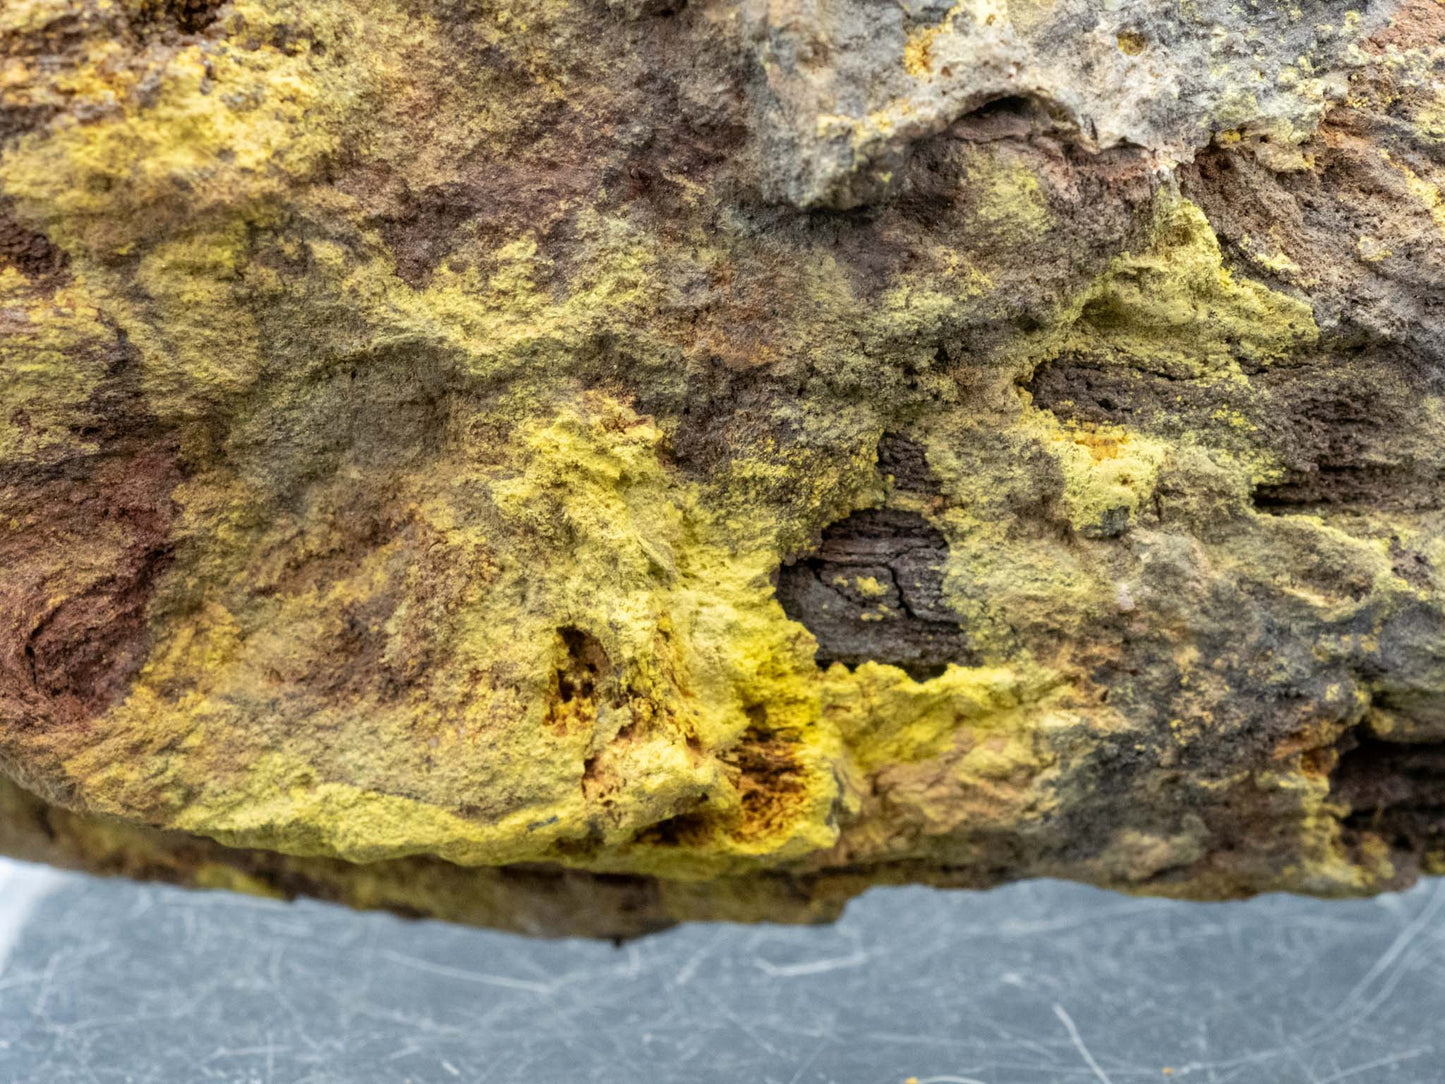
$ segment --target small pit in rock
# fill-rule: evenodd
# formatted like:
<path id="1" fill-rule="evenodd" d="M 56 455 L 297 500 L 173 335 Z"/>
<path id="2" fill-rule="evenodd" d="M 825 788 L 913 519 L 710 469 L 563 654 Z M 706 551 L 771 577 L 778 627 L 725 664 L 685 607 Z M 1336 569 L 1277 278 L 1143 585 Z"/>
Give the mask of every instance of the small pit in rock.
<path id="1" fill-rule="evenodd" d="M 141 37 L 146 38 L 174 31 L 184 35 L 199 34 L 217 20 L 227 0 L 146 0 L 136 6 L 129 17 L 132 29 Z"/>
<path id="2" fill-rule="evenodd" d="M 1412 743 L 1390 742 L 1368 735 L 1349 735 L 1331 777 L 1331 797 L 1350 808 L 1343 821 L 1347 836 L 1357 838 L 1367 832 L 1380 836 L 1394 850 L 1417 854 L 1445 845 L 1445 743 Z"/>

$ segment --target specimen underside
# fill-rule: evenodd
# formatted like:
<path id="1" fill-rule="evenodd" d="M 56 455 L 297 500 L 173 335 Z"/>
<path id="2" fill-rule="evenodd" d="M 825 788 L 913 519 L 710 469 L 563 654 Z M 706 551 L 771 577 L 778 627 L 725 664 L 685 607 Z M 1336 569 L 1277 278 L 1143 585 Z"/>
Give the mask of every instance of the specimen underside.
<path id="1" fill-rule="evenodd" d="M 0 851 L 63 865 L 553 933 L 626 936 L 692 918 L 816 920 L 871 883 L 976 886 L 1039 875 L 1182 897 L 1381 891 L 1445 869 L 1445 10 L 1438 2 L 1056 0 L 6 0 L 0 7 Z"/>

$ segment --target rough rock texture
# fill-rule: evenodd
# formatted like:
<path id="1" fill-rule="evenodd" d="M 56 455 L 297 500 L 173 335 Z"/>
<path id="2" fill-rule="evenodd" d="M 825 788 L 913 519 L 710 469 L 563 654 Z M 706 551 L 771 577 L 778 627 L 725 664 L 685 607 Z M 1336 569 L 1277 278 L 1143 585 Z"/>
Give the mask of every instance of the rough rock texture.
<path id="1" fill-rule="evenodd" d="M 340 901 L 530 930 L 625 936 L 693 917 L 817 919 L 870 883 L 915 880 L 970 887 L 1047 874 L 1149 893 L 1218 898 L 1270 889 L 1341 895 L 1397 887 L 1445 863 L 1445 10 L 1436 1 L 1170 4 L 1074 0 L 345 0 L 8 0 L 0 8 L 0 850 L 100 871 Z"/>

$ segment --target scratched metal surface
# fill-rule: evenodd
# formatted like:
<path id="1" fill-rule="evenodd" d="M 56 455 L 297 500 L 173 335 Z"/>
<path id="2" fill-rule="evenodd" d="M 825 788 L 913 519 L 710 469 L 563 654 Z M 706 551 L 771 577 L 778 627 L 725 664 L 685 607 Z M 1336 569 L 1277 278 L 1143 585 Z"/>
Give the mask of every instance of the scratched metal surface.
<path id="1" fill-rule="evenodd" d="M 1445 1079 L 1445 882 L 1372 901 L 1326 902 L 1275 897 L 1224 906 L 1134 900 L 1074 885 L 1034 882 L 979 895 L 899 888 L 868 894 L 833 928 L 694 926 L 622 947 L 582 942 L 548 942 L 303 904 L 294 906 L 64 875 L 0 862 L 0 1081 L 272 1084 L 686 1082 L 690 1084 L 976 1084 L 1123 1084 L 1136 1081 L 1286 1084 L 1438 1084 Z"/>

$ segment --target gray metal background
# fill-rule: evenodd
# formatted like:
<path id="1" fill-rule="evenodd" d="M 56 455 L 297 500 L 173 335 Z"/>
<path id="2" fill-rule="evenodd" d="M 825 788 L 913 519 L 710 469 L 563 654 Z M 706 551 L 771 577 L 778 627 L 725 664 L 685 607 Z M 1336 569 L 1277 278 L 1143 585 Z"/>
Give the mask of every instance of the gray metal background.
<path id="1" fill-rule="evenodd" d="M 1073 885 L 1040 881 L 981 894 L 891 888 L 866 895 L 832 928 L 693 926 L 620 947 L 580 941 L 549 942 L 304 904 L 290 905 L 63 875 L 0 861 L 0 1081 L 271 1084 L 677 1082 L 693 1084 L 961 1084 L 1223 1084 L 1445 1083 L 1445 882 L 1374 900 L 1331 902 L 1275 897 L 1221 906 L 1138 900 Z"/>

